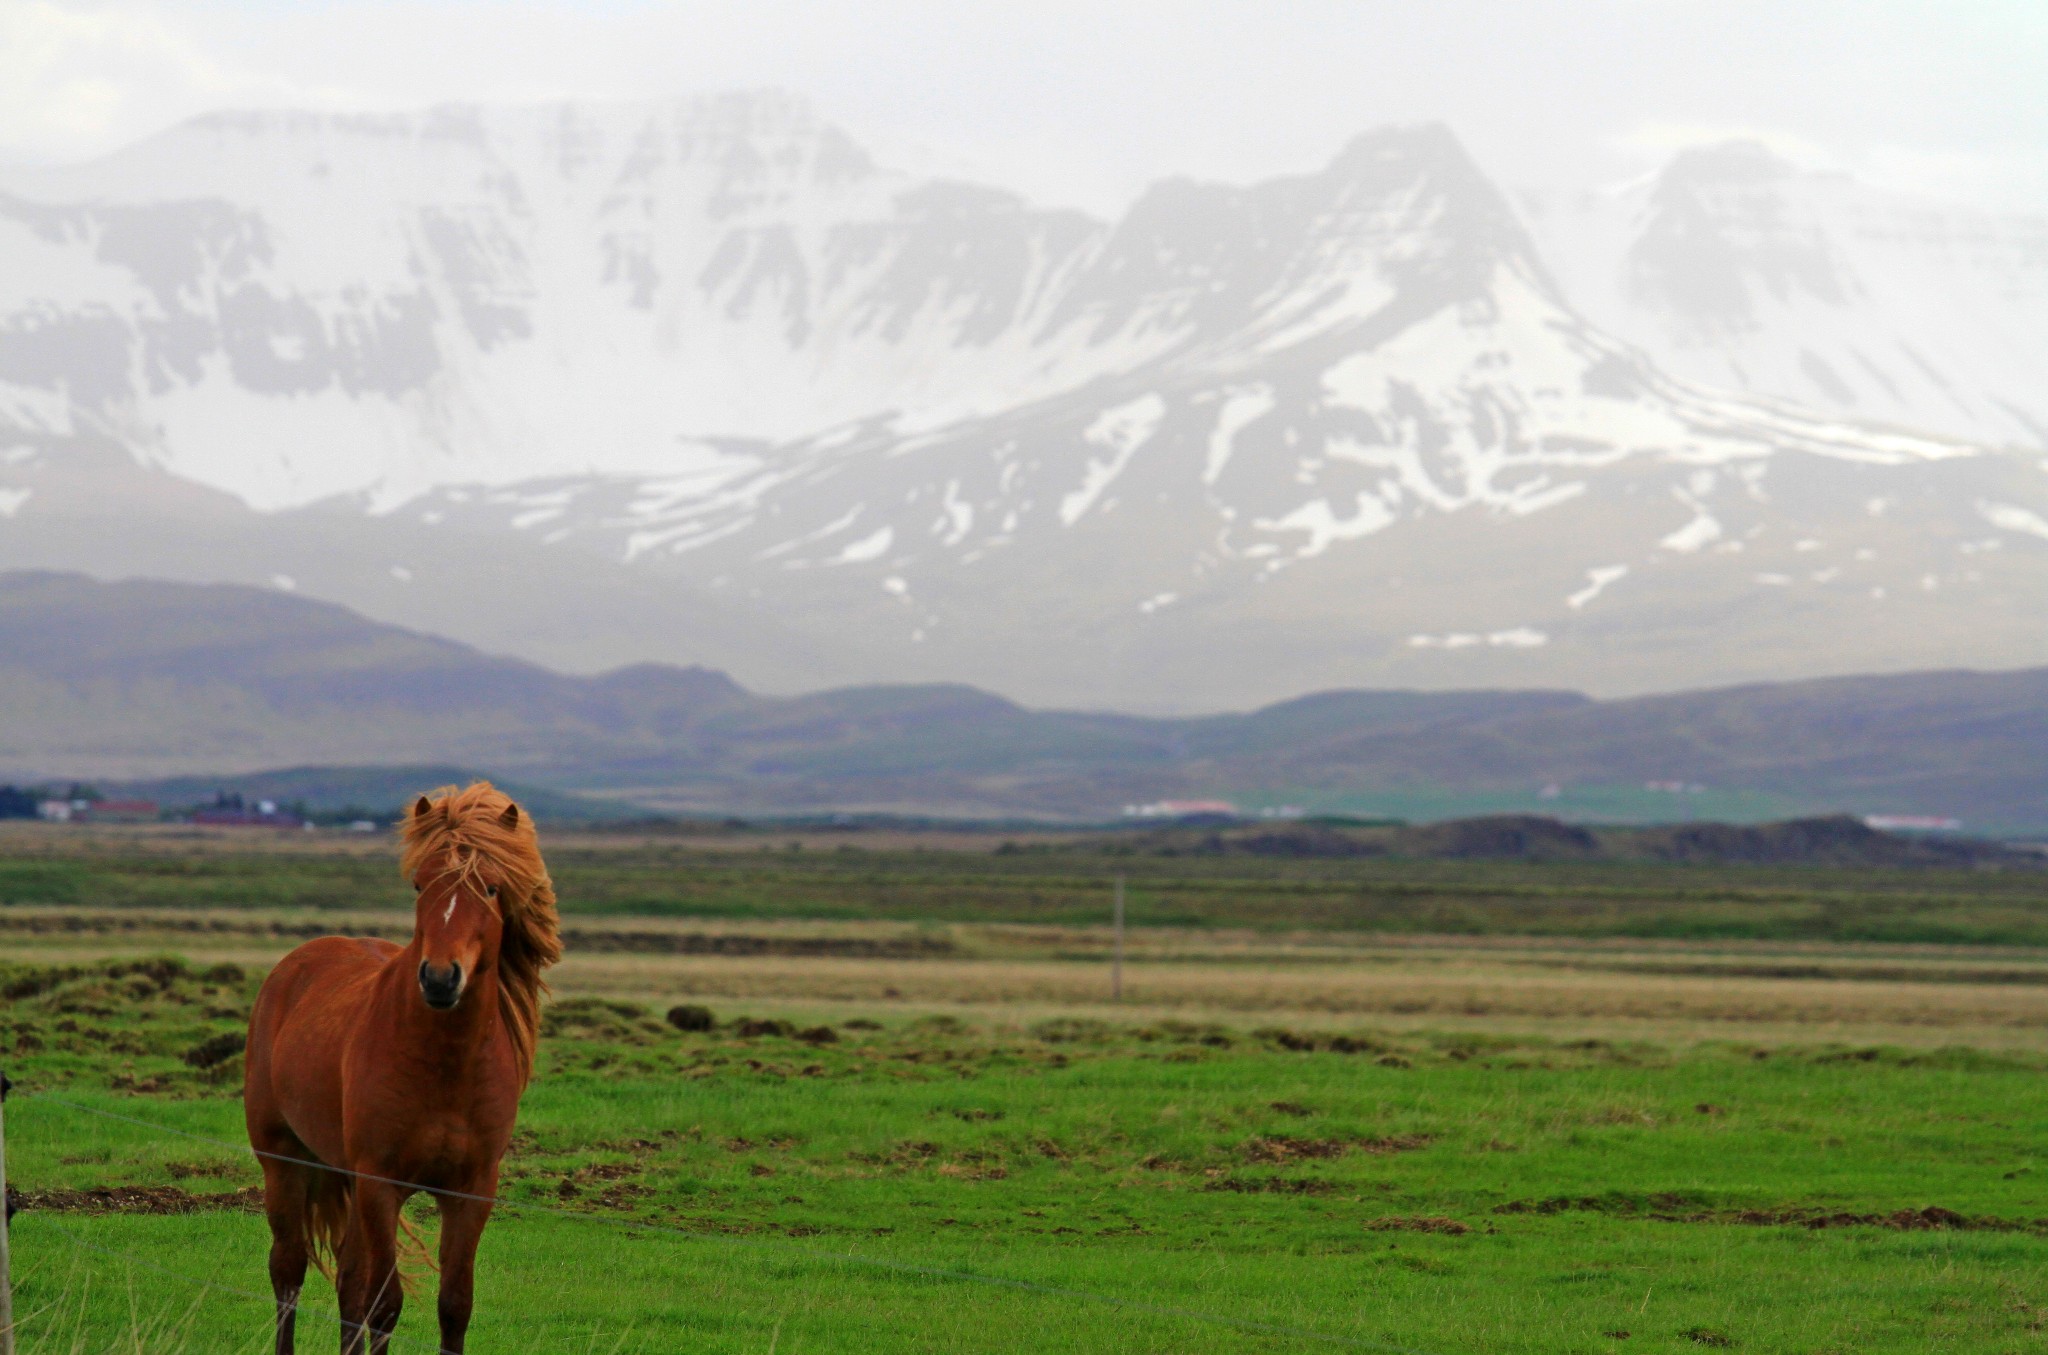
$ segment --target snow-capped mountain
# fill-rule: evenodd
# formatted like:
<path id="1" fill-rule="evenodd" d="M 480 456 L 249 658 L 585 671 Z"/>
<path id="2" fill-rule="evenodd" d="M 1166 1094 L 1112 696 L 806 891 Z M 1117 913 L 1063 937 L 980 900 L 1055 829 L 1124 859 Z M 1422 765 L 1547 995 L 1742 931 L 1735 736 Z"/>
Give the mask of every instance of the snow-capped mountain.
<path id="1" fill-rule="evenodd" d="M 1060 284 L 1102 229 L 1075 214 L 1032 211 L 1002 192 L 889 175 L 800 103 L 777 96 L 727 96 L 669 106 L 436 111 L 413 116 L 224 115 L 200 119 L 92 166 L 18 175 L 0 202 L 0 379 L 15 386 L 15 419 L 106 430 L 174 474 L 228 491 L 267 511 L 356 490 L 388 503 L 448 481 L 504 482 L 546 473 L 682 472 L 717 455 L 691 441 L 712 434 L 776 440 L 896 407 L 933 417 L 998 407 L 1069 385 L 1166 340 L 1143 316 L 1106 323 Z"/>
<path id="2" fill-rule="evenodd" d="M 1320 171 L 1238 188 L 1169 181 L 1109 224 L 967 185 L 915 182 L 877 167 L 848 138 L 781 96 L 735 96 L 654 108 L 448 110 L 406 118 L 216 117 L 92 166 L 14 177 L 0 210 L 0 562 L 293 585 L 385 617 L 580 670 L 646 657 L 709 662 L 769 689 L 863 680 L 964 679 L 1038 702 L 1184 708 L 1250 702 L 1328 685 L 1556 684 L 1615 691 L 1855 669 L 2037 661 L 2048 495 L 2036 458 L 1891 420 L 1873 424 L 1681 377 L 1586 317 L 1508 200 L 1440 127 L 1363 135 Z M 1682 292 L 1685 262 L 1654 211 L 1616 258 Z M 1563 276 L 1589 275 L 1584 244 Z"/>
<path id="3" fill-rule="evenodd" d="M 1522 194 L 1524 212 L 1570 297 L 1591 320 L 1649 353 L 1667 372 L 1708 385 L 1787 399 L 1856 418 L 1927 430 L 1975 442 L 2048 451 L 2048 218 L 1968 210 L 1862 185 L 1844 175 L 1799 169 L 1756 143 L 1735 142 L 1680 152 L 1660 173 L 1605 191 Z"/>

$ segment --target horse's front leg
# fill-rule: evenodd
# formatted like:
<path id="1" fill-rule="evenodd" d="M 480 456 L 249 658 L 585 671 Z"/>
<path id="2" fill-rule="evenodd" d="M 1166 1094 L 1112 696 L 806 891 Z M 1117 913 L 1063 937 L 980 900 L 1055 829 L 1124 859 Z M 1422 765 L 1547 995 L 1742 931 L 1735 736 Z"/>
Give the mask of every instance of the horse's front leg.
<path id="1" fill-rule="evenodd" d="M 341 1352 L 345 1355 L 383 1355 L 402 1309 L 403 1291 L 397 1260 L 397 1225 L 404 1194 L 397 1188 L 376 1180 L 359 1178 L 356 1182 L 339 1294 L 342 1311 Z"/>
<path id="2" fill-rule="evenodd" d="M 462 1355 L 472 1309 L 475 1258 L 481 1235 L 491 1213 L 496 1184 L 494 1171 L 490 1179 L 473 1184 L 470 1192 L 485 1199 L 440 1196 L 441 1232 L 439 1255 L 440 1281 L 438 1304 L 442 1355 Z"/>

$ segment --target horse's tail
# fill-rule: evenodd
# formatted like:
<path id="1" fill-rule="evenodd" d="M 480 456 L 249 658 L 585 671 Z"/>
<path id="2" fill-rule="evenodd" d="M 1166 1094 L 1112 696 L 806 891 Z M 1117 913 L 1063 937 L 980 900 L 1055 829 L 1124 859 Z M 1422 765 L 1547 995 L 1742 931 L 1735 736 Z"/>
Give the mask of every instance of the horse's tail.
<path id="1" fill-rule="evenodd" d="M 331 1282 L 336 1278 L 338 1256 L 348 1225 L 353 1202 L 353 1178 L 339 1172 L 308 1168 L 307 1206 L 300 1216 L 308 1257 Z"/>
<path id="2" fill-rule="evenodd" d="M 301 1221 L 309 1258 L 330 1281 L 335 1281 L 340 1249 L 349 1225 L 354 1202 L 354 1180 L 344 1173 L 315 1169 L 310 1172 L 307 1206 Z M 439 1270 L 425 1241 L 401 1211 L 398 1217 L 398 1268 L 401 1287 L 409 1297 L 418 1292 L 421 1275 Z"/>
<path id="3" fill-rule="evenodd" d="M 401 1210 L 398 1216 L 398 1268 L 401 1284 L 406 1294 L 412 1296 L 418 1292 L 423 1274 L 429 1273 L 439 1274 L 439 1267 L 427 1244 Z"/>

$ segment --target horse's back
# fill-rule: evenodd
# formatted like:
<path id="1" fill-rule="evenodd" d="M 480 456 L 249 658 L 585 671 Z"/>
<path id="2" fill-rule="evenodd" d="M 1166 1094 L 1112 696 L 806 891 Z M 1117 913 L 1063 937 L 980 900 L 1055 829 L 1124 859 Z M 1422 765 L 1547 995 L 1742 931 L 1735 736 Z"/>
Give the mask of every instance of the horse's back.
<path id="1" fill-rule="evenodd" d="M 286 1132 L 324 1159 L 338 1151 L 342 1056 L 350 1032 L 358 1022 L 378 973 L 400 947 L 382 939 L 329 936 L 306 942 L 286 955 L 266 977 L 252 1010 L 245 1059 L 244 1111 L 252 1139 L 276 1140 Z"/>

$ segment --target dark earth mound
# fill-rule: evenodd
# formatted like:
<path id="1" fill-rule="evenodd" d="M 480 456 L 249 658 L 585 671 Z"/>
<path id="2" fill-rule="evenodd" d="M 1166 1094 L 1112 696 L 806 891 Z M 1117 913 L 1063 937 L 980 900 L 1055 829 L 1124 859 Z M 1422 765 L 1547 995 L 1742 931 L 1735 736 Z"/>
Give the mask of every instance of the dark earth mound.
<path id="1" fill-rule="evenodd" d="M 1810 864 L 1883 866 L 1972 865 L 2004 862 L 2019 855 L 1996 844 L 1966 839 L 1910 837 L 1880 831 L 1851 816 L 1842 815 L 1755 825 L 1708 823 L 1671 825 L 1631 830 L 1632 854 L 1657 860 L 1691 863 Z"/>
<path id="2" fill-rule="evenodd" d="M 1453 820 L 1418 826 L 1351 826 L 1324 821 L 1219 828 L 1187 826 L 1098 841 L 1110 849 L 1139 855 L 1322 858 L 1397 857 L 1450 860 L 1663 862 L 1681 864 L 2002 868 L 2037 869 L 2048 863 L 2041 855 L 1983 840 L 1951 836 L 1914 836 L 1880 831 L 1851 816 L 1805 818 L 1762 824 L 1693 823 L 1639 827 L 1587 827 L 1544 816 L 1502 815 Z"/>
<path id="3" fill-rule="evenodd" d="M 1525 860 L 1588 859 L 1601 853 L 1601 843 L 1586 829 L 1543 816 L 1507 815 L 1455 820 L 1397 831 L 1394 848 L 1397 854 L 1448 859 L 1506 859 Z"/>

